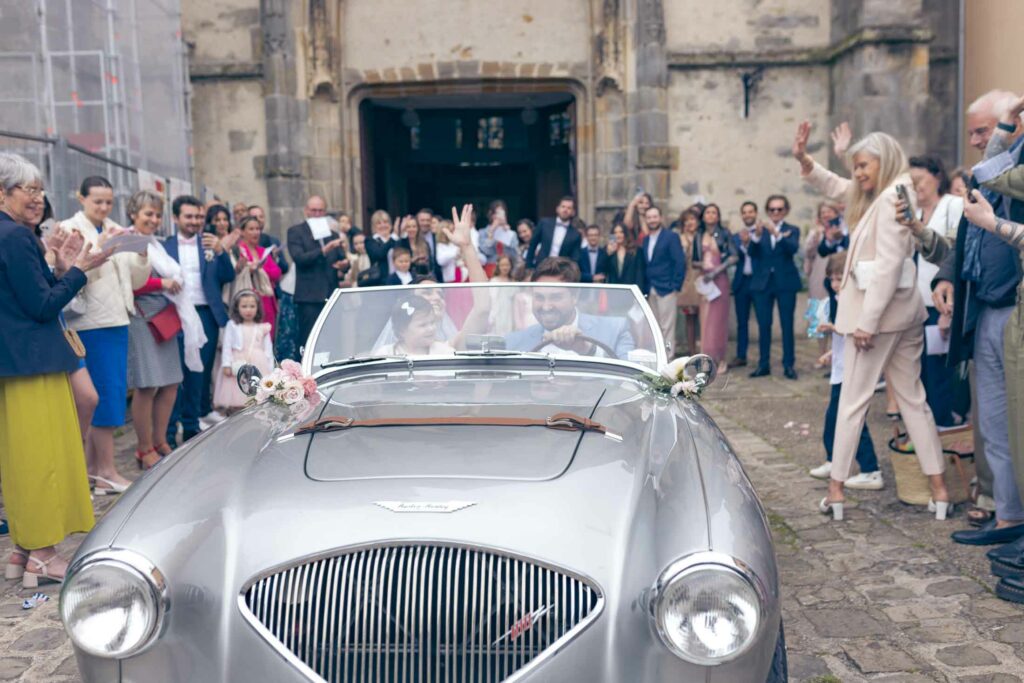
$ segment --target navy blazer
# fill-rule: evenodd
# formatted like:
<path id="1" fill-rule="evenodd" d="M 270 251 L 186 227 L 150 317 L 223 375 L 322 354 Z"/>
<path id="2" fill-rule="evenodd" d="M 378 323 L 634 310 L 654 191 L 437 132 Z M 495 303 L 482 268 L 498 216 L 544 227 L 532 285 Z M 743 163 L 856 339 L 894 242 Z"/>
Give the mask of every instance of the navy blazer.
<path id="1" fill-rule="evenodd" d="M 538 223 L 531 239 L 526 258 L 528 268 L 533 268 L 541 261 L 549 256 L 556 226 L 556 218 L 549 217 L 541 219 Z M 561 245 L 558 256 L 578 262 L 582 241 L 580 234 L 571 221 Z M 538 246 L 540 250 L 540 255 L 538 259 Z"/>
<path id="2" fill-rule="evenodd" d="M 589 246 L 584 246 L 581 250 L 577 261 L 581 271 L 581 282 L 588 283 L 592 283 L 595 274 L 603 274 L 606 269 L 606 265 L 609 257 L 606 249 L 599 246 L 597 250 L 596 269 L 592 272 L 590 266 L 590 261 Z"/>
<path id="3" fill-rule="evenodd" d="M 738 232 L 732 236 L 733 245 L 738 258 L 732 282 L 732 293 L 740 291 L 749 285 L 752 275 L 744 275 L 744 269 L 747 259 L 750 259 L 752 270 L 754 261 L 753 257 L 749 253 L 752 242 L 748 243 L 746 255 L 743 250 L 741 239 Z"/>
<path id="4" fill-rule="evenodd" d="M 8 214 L 0 212 L 0 377 L 27 376 L 71 372 L 78 368 L 79 362 L 64 336 L 59 318 L 61 311 L 87 282 L 86 273 L 73 266 L 60 280 L 54 276 L 45 260 L 42 244 L 32 231 L 14 221 Z"/>
<path id="5" fill-rule="evenodd" d="M 761 242 L 755 242 L 752 235 L 749 251 L 753 259 L 753 275 L 750 283 L 752 292 L 759 292 L 771 289 L 777 292 L 798 292 L 802 287 L 802 281 L 794 260 L 795 255 L 800 247 L 800 228 L 784 222 L 779 232 L 787 235 L 776 240 L 776 245 L 772 248 L 770 235 L 766 230 L 762 235 Z"/>
<path id="6" fill-rule="evenodd" d="M 228 320 L 228 313 L 222 299 L 222 285 L 234 281 L 236 274 L 227 250 L 207 263 L 201 241 L 201 234 L 197 234 L 197 247 L 201 273 L 203 291 L 215 320 L 220 327 L 224 327 Z M 164 239 L 163 245 L 169 256 L 180 263 L 177 234 Z"/>
<path id="7" fill-rule="evenodd" d="M 643 292 L 647 290 L 646 280 L 644 270 L 644 257 L 634 248 L 626 253 L 622 263 L 622 267 L 620 272 L 617 255 L 610 256 L 606 263 L 606 284 L 616 284 L 635 285 Z"/>
<path id="8" fill-rule="evenodd" d="M 646 282 L 649 289 L 654 289 L 659 296 L 666 296 L 671 293 L 680 291 L 684 282 L 686 270 L 686 255 L 684 251 L 678 234 L 662 227 L 661 233 L 655 245 L 652 258 L 648 258 L 648 246 L 651 238 L 649 234 L 644 238 L 641 249 L 645 265 Z"/>

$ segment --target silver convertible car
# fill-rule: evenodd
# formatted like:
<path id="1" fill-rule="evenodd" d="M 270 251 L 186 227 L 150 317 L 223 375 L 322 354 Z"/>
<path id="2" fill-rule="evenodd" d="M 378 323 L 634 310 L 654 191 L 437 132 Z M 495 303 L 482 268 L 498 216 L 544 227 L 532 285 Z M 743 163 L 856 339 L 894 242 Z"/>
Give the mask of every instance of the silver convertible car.
<path id="1" fill-rule="evenodd" d="M 677 397 L 659 371 L 667 361 L 651 311 L 635 287 L 514 283 L 337 290 L 306 345 L 302 369 L 316 378 L 321 402 L 303 416 L 266 404 L 250 407 L 192 440 L 135 483 L 80 546 L 61 594 L 61 613 L 85 681 L 206 682 L 480 682 L 484 681 L 774 683 L 788 679 L 776 562 L 766 515 L 730 444 L 696 400 L 696 392 L 714 378 L 714 366 L 703 356 L 683 365 L 690 381 Z"/>

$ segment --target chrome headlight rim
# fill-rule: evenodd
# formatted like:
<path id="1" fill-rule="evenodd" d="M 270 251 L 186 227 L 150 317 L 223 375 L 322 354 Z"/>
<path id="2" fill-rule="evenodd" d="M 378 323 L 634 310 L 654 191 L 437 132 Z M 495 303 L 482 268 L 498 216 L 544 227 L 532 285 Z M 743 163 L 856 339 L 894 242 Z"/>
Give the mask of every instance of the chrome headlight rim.
<path id="1" fill-rule="evenodd" d="M 765 626 L 768 614 L 768 592 L 764 584 L 753 570 L 743 561 L 726 554 L 707 551 L 686 556 L 672 562 L 660 574 L 651 591 L 648 606 L 648 614 L 652 628 L 657 634 L 663 645 L 674 655 L 687 662 L 704 666 L 716 666 L 736 660 L 748 652 L 759 639 Z M 680 650 L 666 632 L 658 616 L 659 603 L 668 587 L 675 581 L 703 571 L 717 571 L 727 573 L 739 578 L 751 587 L 758 599 L 757 624 L 748 641 L 734 652 L 719 658 L 709 659 L 694 657 Z"/>
<path id="2" fill-rule="evenodd" d="M 154 644 L 164 632 L 166 616 L 170 609 L 170 603 L 166 579 L 163 574 L 152 561 L 136 552 L 125 549 L 111 548 L 93 552 L 80 558 L 69 567 L 61 589 L 59 614 L 65 629 L 74 646 L 93 656 L 105 659 L 122 660 L 142 653 Z M 149 632 L 134 646 L 116 655 L 95 651 L 78 642 L 67 623 L 63 609 L 65 594 L 74 583 L 76 575 L 85 569 L 99 563 L 112 564 L 123 570 L 136 574 L 149 588 L 156 610 L 156 614 Z"/>

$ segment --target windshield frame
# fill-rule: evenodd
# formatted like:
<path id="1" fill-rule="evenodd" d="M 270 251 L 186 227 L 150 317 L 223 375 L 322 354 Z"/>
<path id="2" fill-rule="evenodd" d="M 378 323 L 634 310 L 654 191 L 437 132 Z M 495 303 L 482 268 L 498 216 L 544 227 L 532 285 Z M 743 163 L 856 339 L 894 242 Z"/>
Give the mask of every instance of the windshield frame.
<path id="1" fill-rule="evenodd" d="M 429 288 L 445 289 L 496 288 L 501 287 L 520 288 L 545 288 L 549 287 L 630 291 L 654 334 L 656 340 L 661 338 L 660 328 L 647 300 L 636 285 L 550 282 L 479 282 L 475 283 L 430 283 Z M 346 293 L 369 293 L 381 291 L 410 290 L 423 285 L 401 286 L 384 286 L 350 288 L 336 288 L 326 303 L 311 332 L 309 339 L 302 341 L 306 348 L 301 363 L 303 372 L 308 375 L 319 373 L 321 368 L 313 366 L 314 350 L 321 331 L 333 308 Z M 657 372 L 648 366 L 630 361 L 603 357 L 549 355 L 555 363 L 567 361 L 618 365 L 648 372 Z M 419 361 L 466 362 L 467 356 L 410 355 L 404 358 L 415 363 Z M 667 366 L 667 352 L 663 341 L 655 344 L 658 368 Z M 537 356 L 527 353 L 509 354 L 502 352 L 494 357 L 511 358 L 530 358 L 537 360 Z M 384 363 L 406 362 L 390 359 L 362 364 L 364 368 Z M 473 358 L 487 358 L 487 354 L 480 354 Z"/>

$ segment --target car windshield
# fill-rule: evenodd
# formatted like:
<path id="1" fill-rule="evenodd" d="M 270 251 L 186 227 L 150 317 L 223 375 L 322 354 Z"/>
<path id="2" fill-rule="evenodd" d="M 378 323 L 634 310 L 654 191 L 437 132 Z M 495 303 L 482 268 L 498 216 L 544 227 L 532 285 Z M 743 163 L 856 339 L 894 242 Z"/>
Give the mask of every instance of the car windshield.
<path id="1" fill-rule="evenodd" d="M 303 357 L 308 370 L 315 371 L 328 364 L 369 357 L 453 357 L 457 354 L 502 354 L 538 352 L 543 354 L 628 361 L 654 368 L 664 359 L 655 341 L 660 338 L 651 315 L 638 290 L 627 286 L 596 286 L 555 283 L 492 283 L 443 285 L 428 283 L 415 286 L 336 290 L 310 337 L 312 350 Z"/>

